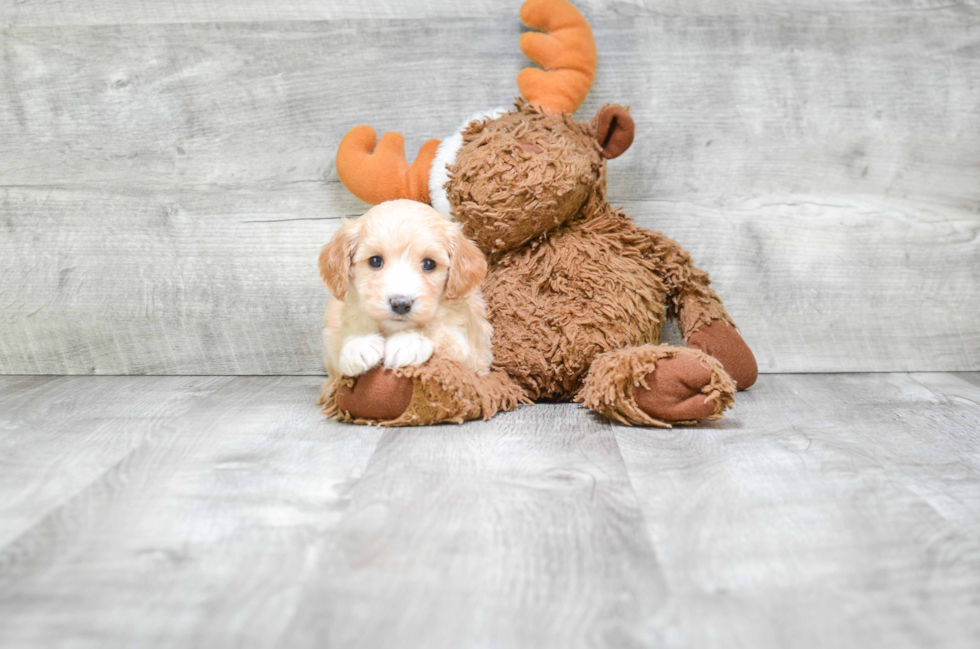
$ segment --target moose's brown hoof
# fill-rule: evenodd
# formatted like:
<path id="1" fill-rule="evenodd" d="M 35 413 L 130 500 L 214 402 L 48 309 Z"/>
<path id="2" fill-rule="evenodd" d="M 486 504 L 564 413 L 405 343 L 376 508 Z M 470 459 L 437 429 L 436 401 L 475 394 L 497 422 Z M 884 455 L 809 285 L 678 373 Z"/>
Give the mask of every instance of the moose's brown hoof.
<path id="1" fill-rule="evenodd" d="M 752 352 L 735 328 L 721 320 L 717 320 L 702 326 L 689 337 L 688 347 L 696 348 L 717 359 L 735 382 L 737 389 L 741 390 L 750 387 L 756 382 L 758 375 L 758 368 L 756 360 Z"/>
<path id="2" fill-rule="evenodd" d="M 710 384 L 712 377 L 711 370 L 704 366 L 696 356 L 682 354 L 678 355 L 657 360 L 656 369 L 645 376 L 646 388 L 639 386 L 634 389 L 633 397 L 637 405 L 649 416 L 667 423 L 702 420 L 716 414 L 722 406 L 717 399 L 706 400 L 707 396 L 701 389 Z"/>
<path id="3" fill-rule="evenodd" d="M 391 371 L 376 367 L 355 378 L 353 387 L 349 387 L 345 385 L 338 388 L 336 398 L 338 408 L 355 418 L 375 420 L 394 420 L 404 413 L 412 398 L 414 383 L 413 378 L 397 376 Z"/>

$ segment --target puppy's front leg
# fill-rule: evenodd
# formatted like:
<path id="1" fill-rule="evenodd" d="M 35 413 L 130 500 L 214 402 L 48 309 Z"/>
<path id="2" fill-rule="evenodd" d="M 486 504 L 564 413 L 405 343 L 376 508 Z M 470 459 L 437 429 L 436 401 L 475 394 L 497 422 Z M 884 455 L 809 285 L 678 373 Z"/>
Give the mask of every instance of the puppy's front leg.
<path id="1" fill-rule="evenodd" d="M 342 375 L 349 376 L 357 376 L 378 365 L 385 353 L 385 339 L 379 334 L 371 334 L 367 335 L 350 335 L 344 341 L 338 361 L 338 368 Z"/>
<path id="2" fill-rule="evenodd" d="M 430 339 L 415 331 L 395 333 L 386 339 L 384 352 L 385 368 L 392 368 L 419 365 L 428 360 L 433 355 L 433 345 Z"/>

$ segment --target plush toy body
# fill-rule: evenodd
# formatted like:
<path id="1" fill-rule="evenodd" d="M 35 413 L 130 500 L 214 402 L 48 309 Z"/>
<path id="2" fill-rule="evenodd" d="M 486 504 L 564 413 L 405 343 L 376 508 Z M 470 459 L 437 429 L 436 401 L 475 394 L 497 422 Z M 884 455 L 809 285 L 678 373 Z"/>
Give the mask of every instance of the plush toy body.
<path id="1" fill-rule="evenodd" d="M 488 257 L 489 269 L 483 290 L 494 331 L 494 373 L 487 377 L 470 376 L 446 364 L 384 374 L 376 370 L 355 379 L 328 380 L 322 398 L 328 412 L 345 419 L 402 424 L 418 424 L 489 416 L 527 399 L 576 400 L 606 416 L 627 423 L 659 426 L 718 417 L 732 403 L 736 388 L 750 387 L 758 375 L 754 359 L 704 274 L 678 244 L 663 235 L 637 227 L 629 217 L 611 208 L 606 199 L 606 161 L 623 153 L 633 140 L 633 123 L 626 108 L 604 105 L 590 122 L 575 122 L 570 115 L 587 94 L 595 67 L 595 47 L 586 21 L 566 0 L 528 0 L 520 14 L 527 25 L 548 32 L 523 34 L 521 48 L 546 70 L 524 70 L 518 79 L 524 98 L 513 111 L 495 111 L 466 123 L 459 133 L 441 143 L 428 142 L 412 166 L 392 155 L 403 143 L 388 133 L 375 148 L 373 131 L 362 126 L 349 132 L 338 153 L 338 173 L 350 189 L 369 202 L 394 198 L 392 192 L 427 201 L 457 221 Z M 662 325 L 670 314 L 678 319 L 687 347 L 659 345 Z M 420 179 L 419 162 L 433 166 L 427 189 Z M 406 408 L 391 418 L 391 395 L 399 395 Z M 391 169 L 387 176 L 377 171 L 380 166 Z"/>

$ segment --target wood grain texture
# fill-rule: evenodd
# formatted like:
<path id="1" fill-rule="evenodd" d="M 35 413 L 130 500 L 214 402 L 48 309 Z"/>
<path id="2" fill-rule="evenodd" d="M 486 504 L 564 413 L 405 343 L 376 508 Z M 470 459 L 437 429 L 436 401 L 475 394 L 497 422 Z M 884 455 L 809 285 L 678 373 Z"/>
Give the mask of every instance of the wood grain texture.
<path id="1" fill-rule="evenodd" d="M 85 377 L 88 392 L 62 378 L 52 384 L 66 389 L 34 414 L 24 410 L 2 429 L 4 442 L 28 459 L 39 454 L 29 426 L 51 408 L 76 399 L 91 404 L 79 412 L 81 423 L 107 408 L 129 423 L 129 431 L 115 431 L 116 445 L 132 448 L 123 458 L 93 474 L 95 463 L 83 464 L 89 471 L 87 487 L 57 503 L 31 496 L 40 520 L 17 536 L 0 548 L 0 645 L 22 647 L 59 645 L 80 647 L 167 646 L 273 646 L 300 602 L 302 578 L 319 559 L 315 545 L 331 535 L 348 505 L 350 487 L 363 470 L 381 433 L 377 429 L 326 424 L 312 404 L 319 381 L 303 377 L 207 379 L 218 386 L 209 397 L 160 422 L 156 405 L 137 398 L 132 405 L 107 406 L 99 401 L 109 379 Z M 115 380 L 121 393 L 165 394 L 171 401 L 185 402 L 193 395 L 173 378 L 126 377 Z M 96 446 L 101 442 L 73 423 L 65 423 L 67 442 L 57 450 L 68 452 L 77 436 Z M 30 485 L 39 482 L 23 464 L 21 474 Z M 56 473 L 71 469 L 53 462 L 47 472 Z M 5 511 L 0 520 L 5 528 L 9 521 Z"/>
<path id="2" fill-rule="evenodd" d="M 193 0 L 181 3 L 162 3 L 151 0 L 80 0 L 34 0 L 30 2 L 6 2 L 0 6 L 0 25 L 18 26 L 93 25 L 180 23 L 261 22 L 360 19 L 365 20 L 465 18 L 517 16 L 510 5 L 490 0 L 428 0 L 412 2 L 385 0 L 370 3 L 353 0 L 281 0 Z M 608 8 L 612 3 L 600 0 L 578 5 Z"/>
<path id="3" fill-rule="evenodd" d="M 572 404 L 527 406 L 485 422 L 386 431 L 326 422 L 311 403 L 319 387 L 315 377 L 2 377 L 0 386 L 0 647 L 390 647 L 639 647 L 768 648 L 975 647 L 980 634 L 980 374 L 764 375 L 726 419 L 700 427 L 666 430 L 617 427 Z"/>
<path id="4" fill-rule="evenodd" d="M 340 3 L 199 1 L 173 4 L 106 0 L 96 3 L 6 3 L 0 12 L 0 373 L 311 374 L 320 372 L 317 330 L 326 295 L 312 270 L 316 254 L 342 217 L 365 209 L 339 184 L 331 163 L 336 145 L 348 127 L 360 122 L 405 133 L 412 152 L 427 138 L 445 136 L 472 110 L 505 103 L 516 93 L 515 75 L 526 63 L 517 47 L 517 3 Z M 734 2 L 582 3 L 595 30 L 601 59 L 596 85 L 578 116 L 586 119 L 606 100 L 630 104 L 639 132 L 632 151 L 610 163 L 610 197 L 645 225 L 681 241 L 713 278 L 765 371 L 970 370 L 980 368 L 980 89 L 975 72 L 980 50 L 980 13 L 975 2 Z"/>
<path id="5" fill-rule="evenodd" d="M 980 476 L 980 382 L 975 374 L 960 378 L 947 374 L 879 374 L 875 375 L 765 376 L 756 388 L 742 395 L 733 416 L 700 430 L 656 431 L 616 428 L 616 436 L 672 594 L 680 633 L 692 646 L 921 647 L 974 647 L 980 639 Z"/>
<path id="6" fill-rule="evenodd" d="M 0 521 L 0 548 L 37 525 L 50 512 L 73 498 L 101 476 L 117 467 L 139 446 L 168 431 L 168 424 L 229 380 L 215 377 L 166 377 L 147 383 L 125 377 L 82 377 L 67 379 L 51 377 L 17 377 L 0 381 Z"/>
<path id="7" fill-rule="evenodd" d="M 660 568 L 643 532 L 643 522 L 609 425 L 575 406 L 550 404 L 527 408 L 482 423 L 387 431 L 355 489 L 339 535 L 308 580 L 294 625 L 282 640 L 285 647 L 403 647 L 450 648 L 470 646 L 520 647 L 657 646 L 664 642 L 664 621 L 659 617 L 666 598 Z"/>
<path id="8" fill-rule="evenodd" d="M 8 0 L 0 5 L 0 25 L 17 26 L 96 25 L 178 23 L 248 22 L 371 19 L 506 18 L 517 19 L 512 3 L 487 0 L 379 0 L 368 3 L 355 0 L 333 0 L 329 3 L 318 0 L 190 0 L 179 3 L 166 3 L 147 0 Z M 652 15 L 713 16 L 783 16 L 830 12 L 860 15 L 882 11 L 884 5 L 891 13 L 910 14 L 976 7 L 976 0 L 962 0 L 953 6 L 946 0 L 906 0 L 885 2 L 878 0 L 795 0 L 789 4 L 781 0 L 733 0 L 729 2 L 714 0 L 661 0 L 653 4 L 647 0 L 579 0 L 574 4 L 587 15 L 603 14 L 620 17 Z"/>

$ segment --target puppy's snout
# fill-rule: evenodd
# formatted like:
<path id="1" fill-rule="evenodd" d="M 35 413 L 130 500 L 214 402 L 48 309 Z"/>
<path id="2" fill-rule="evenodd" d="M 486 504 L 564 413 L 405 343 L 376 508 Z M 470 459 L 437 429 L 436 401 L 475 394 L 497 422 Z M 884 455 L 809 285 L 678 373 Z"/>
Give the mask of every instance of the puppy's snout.
<path id="1" fill-rule="evenodd" d="M 389 299 L 390 308 L 395 313 L 399 315 L 404 315 L 410 312 L 413 303 L 413 299 L 405 296 L 396 296 Z"/>

